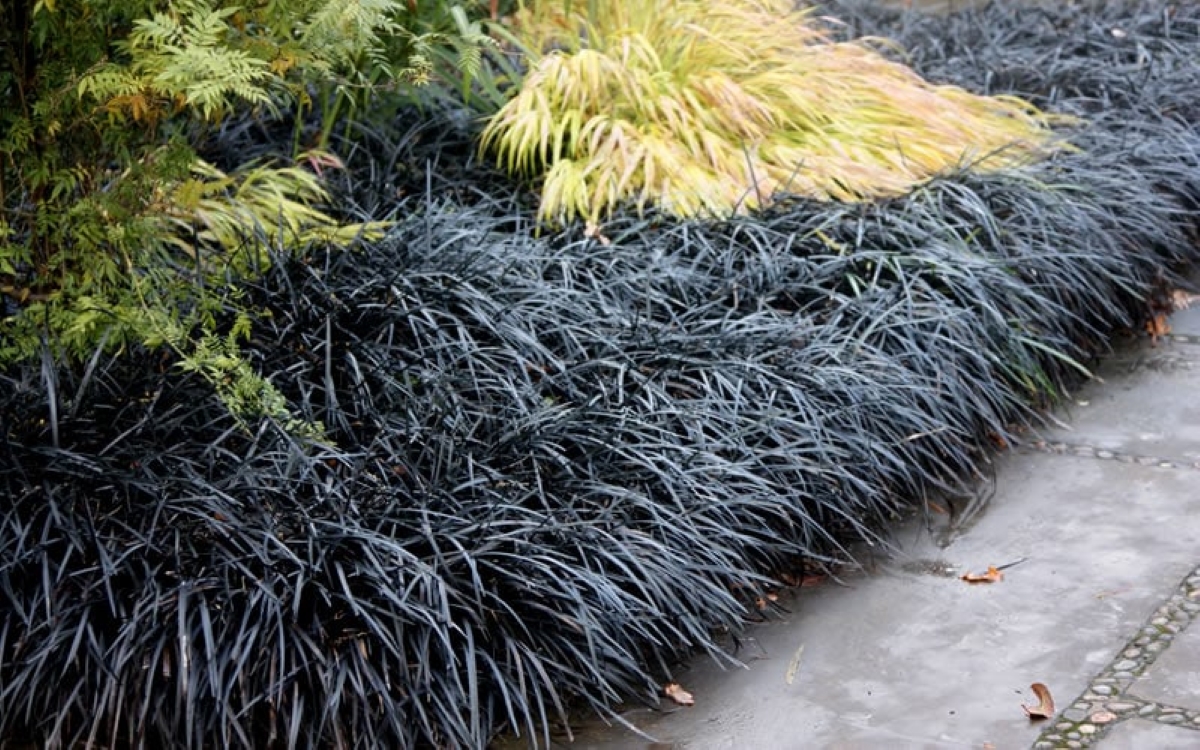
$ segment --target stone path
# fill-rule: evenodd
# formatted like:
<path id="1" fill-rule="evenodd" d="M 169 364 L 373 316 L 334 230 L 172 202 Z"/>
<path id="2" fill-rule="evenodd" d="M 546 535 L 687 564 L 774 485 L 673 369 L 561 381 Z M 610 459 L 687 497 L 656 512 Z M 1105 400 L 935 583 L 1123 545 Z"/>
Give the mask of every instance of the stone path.
<path id="1" fill-rule="evenodd" d="M 1104 748 L 1200 748 L 1200 630 L 1187 630 L 1200 610 L 1200 568 L 1196 568 L 1149 618 L 1109 665 L 1092 680 L 1083 694 L 1044 731 L 1033 746 L 1037 750 L 1092 747 L 1103 741 Z"/>
<path id="2" fill-rule="evenodd" d="M 1200 327 L 1200 306 L 1175 314 L 1172 333 L 1153 346 L 1146 340 L 1124 347 L 1103 363 L 1098 379 L 1074 394 L 1059 416 L 1064 424 L 997 460 L 993 499 L 963 528 L 935 534 L 920 523 L 900 531 L 897 554 L 875 553 L 870 571 L 800 592 L 778 619 L 753 628 L 737 652 L 746 668 L 727 671 L 703 659 L 675 676 L 696 698 L 696 706 L 630 710 L 624 717 L 646 736 L 618 726 L 589 725 L 561 747 L 711 750 L 837 748 L 1200 748 L 1200 627 L 1192 624 L 1200 607 Z M 1053 719 L 1032 722 L 1021 707 L 1035 703 L 1030 684 L 1045 683 L 1058 705 Z M 995 583 L 969 585 L 958 576 L 1025 558 Z"/>

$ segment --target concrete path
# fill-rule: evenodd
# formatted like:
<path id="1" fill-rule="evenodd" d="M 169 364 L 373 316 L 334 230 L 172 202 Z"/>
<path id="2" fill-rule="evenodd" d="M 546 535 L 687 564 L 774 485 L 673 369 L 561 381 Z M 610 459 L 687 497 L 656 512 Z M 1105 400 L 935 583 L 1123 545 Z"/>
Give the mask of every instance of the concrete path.
<path id="1" fill-rule="evenodd" d="M 1171 334 L 1153 346 L 1146 340 L 1117 352 L 1099 369 L 1100 379 L 1075 394 L 1059 428 L 1045 432 L 1042 443 L 999 457 L 994 498 L 969 526 L 946 539 L 917 524 L 899 533 L 899 554 L 876 554 L 872 571 L 802 591 L 780 620 L 753 628 L 738 655 L 747 664 L 744 670 L 726 670 L 700 660 L 678 679 L 696 698 L 695 706 L 632 711 L 624 716 L 658 741 L 653 744 L 623 728 L 594 726 L 577 733 L 574 748 L 740 749 L 863 748 L 1200 748 L 1200 626 L 1190 625 L 1200 607 L 1200 319 L 1199 306 L 1174 315 Z M 1044 683 L 1057 705 L 1053 718 L 1034 722 L 1021 707 L 1036 703 L 1030 684 Z M 959 576 L 1019 560 L 998 582 L 967 584 Z"/>

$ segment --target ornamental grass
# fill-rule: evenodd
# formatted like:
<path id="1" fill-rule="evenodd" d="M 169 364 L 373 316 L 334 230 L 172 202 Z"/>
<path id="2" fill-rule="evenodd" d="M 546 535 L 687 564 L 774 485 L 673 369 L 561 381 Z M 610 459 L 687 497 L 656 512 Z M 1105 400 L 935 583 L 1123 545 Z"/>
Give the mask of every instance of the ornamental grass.
<path id="1" fill-rule="evenodd" d="M 764 207 L 780 192 L 845 202 L 900 195 L 933 175 L 967 166 L 985 170 L 1027 163 L 1057 148 L 1048 125 L 1055 120 L 1016 96 L 980 96 L 954 86 L 929 84 L 906 66 L 881 54 L 882 39 L 833 40 L 825 23 L 810 10 L 796 10 L 793 0 L 632 0 L 625 2 L 530 0 L 516 16 L 513 33 L 528 53 L 529 70 L 515 95 L 489 121 L 481 143 L 506 170 L 535 179 L 540 186 L 542 220 L 556 222 L 581 217 L 595 224 L 625 203 L 658 208 L 678 217 L 719 217 Z"/>
<path id="2" fill-rule="evenodd" d="M 0 744 L 52 747 L 485 747 L 501 730 L 548 748 L 583 710 L 617 721 L 622 700 L 655 704 L 663 683 L 696 653 L 733 664 L 746 623 L 765 616 L 755 601 L 787 571 L 844 560 L 855 542 L 886 543 L 888 526 L 933 498 L 962 508 L 989 472 L 991 451 L 1074 387 L 1116 333 L 1141 328 L 1151 296 L 1177 282 L 1173 272 L 1199 259 L 1200 154 L 1194 60 L 1200 49 L 1200 9 L 1148 5 L 1131 16 L 1046 11 L 1056 34 L 1022 34 L 1026 21 L 998 8 L 968 19 L 895 18 L 879 28 L 909 41 L 920 71 L 943 81 L 971 53 L 975 89 L 992 79 L 1054 111 L 1097 114 L 1070 134 L 1081 147 L 1017 169 L 946 173 L 892 199 L 846 204 L 789 196 L 752 215 L 680 220 L 662 211 L 618 212 L 599 236 L 580 227 L 542 233 L 529 195 L 477 160 L 463 116 L 366 128 L 339 149 L 348 168 L 334 187 L 338 210 L 354 220 L 392 220 L 384 236 L 347 253 L 316 245 L 299 257 L 280 258 L 244 296 L 266 310 L 243 353 L 326 439 L 303 442 L 269 419 L 247 426 L 232 417 L 208 384 L 157 352 L 98 353 L 79 369 L 44 363 L 0 372 L 0 642 Z M 978 25 L 978 47 L 911 44 L 925 34 L 967 33 Z M 230 129 L 226 147 L 247 152 L 270 131 Z M 1119 22 L 1126 40 L 1095 35 Z"/>

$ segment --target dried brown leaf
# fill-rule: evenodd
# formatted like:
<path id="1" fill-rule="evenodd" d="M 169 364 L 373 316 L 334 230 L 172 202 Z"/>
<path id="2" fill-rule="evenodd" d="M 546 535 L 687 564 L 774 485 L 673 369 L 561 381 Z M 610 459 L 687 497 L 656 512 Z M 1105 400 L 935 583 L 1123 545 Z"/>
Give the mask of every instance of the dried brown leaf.
<path id="1" fill-rule="evenodd" d="M 683 689 L 678 683 L 671 682 L 664 686 L 664 694 L 676 703 L 682 706 L 692 706 L 696 703 L 692 694 Z"/>
<path id="2" fill-rule="evenodd" d="M 1151 336 L 1152 342 L 1157 342 L 1158 339 L 1165 336 L 1171 332 L 1171 327 L 1167 320 L 1167 315 L 1159 312 L 1146 322 L 1145 326 L 1147 333 Z"/>
<path id="3" fill-rule="evenodd" d="M 799 670 L 805 646 L 802 644 L 797 650 L 790 661 L 785 676 L 785 681 L 787 685 L 792 685 Z"/>
<path id="4" fill-rule="evenodd" d="M 993 583 L 1003 580 L 1004 575 L 1002 571 L 995 566 L 989 566 L 986 572 L 982 573 L 977 573 L 967 572 L 961 576 L 961 580 L 972 584 L 979 583 Z"/>
<path id="5" fill-rule="evenodd" d="M 756 599 L 757 608 L 760 610 L 765 610 L 770 607 L 773 603 L 777 602 L 779 598 L 777 592 L 768 592 Z"/>
<path id="6" fill-rule="evenodd" d="M 594 222 L 587 222 L 584 233 L 586 237 L 597 240 L 602 246 L 607 247 L 611 245 L 611 240 L 601 232 L 599 225 Z"/>
<path id="7" fill-rule="evenodd" d="M 1032 720 L 1048 719 L 1052 717 L 1055 712 L 1054 702 L 1049 690 L 1043 683 L 1033 683 L 1030 688 L 1039 702 L 1036 706 L 1030 706 L 1022 703 L 1022 707 L 1027 715 Z"/>
<path id="8" fill-rule="evenodd" d="M 1181 289 L 1176 289 L 1171 292 L 1171 304 L 1174 310 L 1178 311 L 1186 309 L 1190 307 L 1200 299 L 1200 295 L 1189 293 Z"/>

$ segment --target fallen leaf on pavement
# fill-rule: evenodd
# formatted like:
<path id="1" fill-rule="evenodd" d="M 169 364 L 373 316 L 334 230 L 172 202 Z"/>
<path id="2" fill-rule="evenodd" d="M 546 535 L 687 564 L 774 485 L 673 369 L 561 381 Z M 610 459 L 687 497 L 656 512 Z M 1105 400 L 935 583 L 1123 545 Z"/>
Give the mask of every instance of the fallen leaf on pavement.
<path id="1" fill-rule="evenodd" d="M 803 643 L 794 654 L 789 664 L 785 677 L 786 684 L 791 685 L 794 681 L 800 666 L 801 659 L 804 651 Z"/>
<path id="2" fill-rule="evenodd" d="M 683 706 L 691 706 L 695 704 L 695 700 L 691 693 L 685 690 L 677 683 L 672 682 L 664 686 L 664 694 L 676 703 Z"/>
<path id="3" fill-rule="evenodd" d="M 971 583 L 993 583 L 1003 580 L 1004 574 L 995 566 L 989 566 L 986 572 L 981 574 L 968 572 L 961 576 L 961 580 Z"/>
<path id="4" fill-rule="evenodd" d="M 1039 702 L 1036 706 L 1021 705 L 1027 715 L 1031 720 L 1035 720 L 1051 718 L 1054 714 L 1055 710 L 1053 699 L 1047 687 L 1041 683 L 1032 683 L 1031 689 Z"/>

